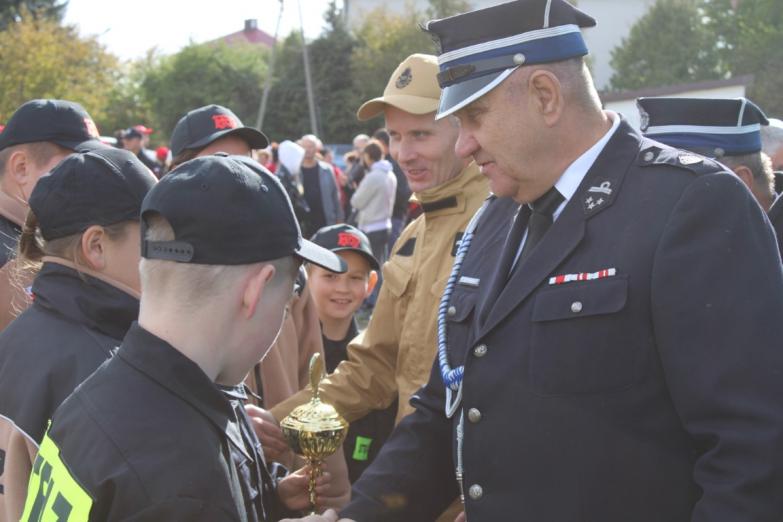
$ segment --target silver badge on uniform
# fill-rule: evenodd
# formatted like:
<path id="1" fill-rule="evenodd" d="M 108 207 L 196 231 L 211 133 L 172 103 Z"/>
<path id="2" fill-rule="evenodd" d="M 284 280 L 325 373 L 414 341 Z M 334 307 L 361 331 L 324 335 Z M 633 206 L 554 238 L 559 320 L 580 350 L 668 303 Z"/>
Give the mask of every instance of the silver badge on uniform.
<path id="1" fill-rule="evenodd" d="M 688 153 L 684 153 L 679 155 L 679 162 L 683 165 L 688 166 L 686 165 L 691 165 L 699 163 L 703 161 L 702 157 L 692 154 Z"/>

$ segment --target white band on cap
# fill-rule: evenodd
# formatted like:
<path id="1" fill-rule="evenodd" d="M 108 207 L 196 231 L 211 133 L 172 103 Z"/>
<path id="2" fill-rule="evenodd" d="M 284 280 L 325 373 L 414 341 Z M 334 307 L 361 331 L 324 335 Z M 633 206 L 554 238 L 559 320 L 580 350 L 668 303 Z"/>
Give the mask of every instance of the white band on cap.
<path id="1" fill-rule="evenodd" d="M 539 40 L 572 33 L 579 33 L 580 29 L 578 25 L 572 24 L 559 26 L 531 31 L 520 34 L 462 48 L 441 54 L 438 58 L 439 65 L 443 65 L 451 61 L 473 55 L 501 48 L 512 46 L 531 41 Z"/>
<path id="2" fill-rule="evenodd" d="M 672 134 L 676 133 L 701 134 L 709 134 L 726 135 L 743 134 L 756 132 L 760 132 L 761 128 L 761 124 L 751 124 L 743 126 L 707 126 L 685 125 L 650 126 L 643 132 L 647 135 L 658 134 Z"/>

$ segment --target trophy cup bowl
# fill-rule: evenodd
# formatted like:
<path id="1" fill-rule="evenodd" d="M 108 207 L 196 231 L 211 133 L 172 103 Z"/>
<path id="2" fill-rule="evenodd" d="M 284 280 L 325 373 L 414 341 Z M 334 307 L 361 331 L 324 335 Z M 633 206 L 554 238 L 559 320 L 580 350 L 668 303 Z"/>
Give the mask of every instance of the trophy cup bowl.
<path id="1" fill-rule="evenodd" d="M 314 354 L 310 362 L 310 383 L 313 395 L 309 402 L 294 409 L 280 424 L 283 433 L 293 452 L 306 460 L 310 468 L 308 489 L 311 507 L 311 514 L 317 514 L 315 486 L 316 479 L 321 473 L 321 466 L 325 458 L 335 453 L 343 443 L 348 430 L 348 424 L 331 405 L 320 401 L 318 387 L 324 372 L 323 363 L 320 354 Z"/>

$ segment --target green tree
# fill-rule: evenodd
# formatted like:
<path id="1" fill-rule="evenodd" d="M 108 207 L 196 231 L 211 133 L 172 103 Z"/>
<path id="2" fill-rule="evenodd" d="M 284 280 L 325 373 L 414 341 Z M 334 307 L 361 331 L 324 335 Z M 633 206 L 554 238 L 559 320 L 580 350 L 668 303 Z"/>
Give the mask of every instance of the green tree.
<path id="1" fill-rule="evenodd" d="M 345 26 L 344 18 L 332 0 L 325 15 L 326 31 L 317 39 L 310 44 L 310 57 L 312 61 L 312 70 L 314 81 L 314 87 L 321 137 L 325 142 L 349 143 L 359 127 L 355 115 L 355 96 L 352 91 L 352 73 L 349 59 L 357 42 Z"/>
<path id="2" fill-rule="evenodd" d="M 95 38 L 82 38 L 73 26 L 61 26 L 55 21 L 44 18 L 25 17 L 0 33 L 0 121 L 5 121 L 19 105 L 33 98 L 63 98 L 81 103 L 99 124 L 105 115 L 109 93 L 119 76 L 118 60 L 99 44 Z"/>
<path id="3" fill-rule="evenodd" d="M 436 46 L 431 37 L 421 30 L 420 25 L 427 17 L 412 9 L 402 16 L 396 16 L 382 8 L 371 13 L 357 30 L 358 44 L 351 57 L 351 66 L 356 97 L 356 110 L 362 102 L 381 95 L 391 74 L 406 57 L 415 53 L 436 54 Z M 364 125 L 365 130 L 370 131 L 379 126 L 379 120 L 374 120 Z"/>
<path id="4" fill-rule="evenodd" d="M 614 72 L 610 81 L 612 89 L 619 90 L 668 85 L 720 78 L 724 75 L 720 65 L 720 57 L 716 47 L 714 35 L 703 21 L 703 15 L 695 0 L 658 0 L 649 11 L 632 27 L 629 37 L 623 40 L 622 44 L 613 50 L 611 62 Z"/>
<path id="5" fill-rule="evenodd" d="M 310 126 L 302 54 L 302 43 L 299 33 L 292 33 L 279 45 L 274 74 L 274 80 L 268 103 L 263 130 L 270 140 L 277 141 L 288 139 L 297 139 L 306 133 L 310 132 Z"/>
<path id="6" fill-rule="evenodd" d="M 46 19 L 61 22 L 68 4 L 67 0 L 0 0 L 0 30 L 5 30 L 10 24 L 30 19 L 36 20 L 41 19 Z"/>
<path id="7" fill-rule="evenodd" d="M 156 130 L 152 137 L 152 142 L 156 144 L 165 144 L 166 136 L 159 132 L 161 123 L 145 94 L 142 88 L 142 84 L 148 73 L 158 65 L 161 59 L 156 50 L 152 48 L 144 58 L 122 64 L 120 74 L 109 92 L 108 101 L 104 117 L 98 123 L 106 135 L 133 125 L 141 123 Z"/>
<path id="8" fill-rule="evenodd" d="M 721 59 L 721 67 L 728 74 L 735 76 L 749 74 L 754 75 L 754 81 L 749 90 L 748 96 L 758 103 L 770 114 L 783 115 L 783 91 L 780 87 L 780 72 L 783 68 L 783 11 L 779 0 L 702 0 L 702 10 L 707 26 L 714 37 L 714 45 Z"/>
<path id="9" fill-rule="evenodd" d="M 470 11 L 472 7 L 471 3 L 466 0 L 429 0 L 429 6 L 427 10 L 428 19 L 439 19 Z"/>
<path id="10" fill-rule="evenodd" d="M 147 69 L 140 85 L 142 95 L 155 115 L 160 130 L 159 139 L 168 137 L 179 119 L 188 111 L 209 104 L 218 104 L 231 108 L 248 126 L 255 120 L 262 93 L 263 80 L 266 73 L 266 51 L 250 44 L 232 45 L 208 43 L 199 45 L 191 44 L 176 54 L 162 58 Z"/>

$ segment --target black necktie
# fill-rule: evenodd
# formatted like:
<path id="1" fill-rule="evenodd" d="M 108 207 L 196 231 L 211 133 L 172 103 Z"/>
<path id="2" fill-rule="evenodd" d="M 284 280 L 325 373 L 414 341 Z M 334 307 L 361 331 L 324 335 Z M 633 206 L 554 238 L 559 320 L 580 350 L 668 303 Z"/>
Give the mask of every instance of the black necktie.
<path id="1" fill-rule="evenodd" d="M 553 213 L 565 198 L 553 187 L 550 190 L 530 205 L 521 205 L 507 236 L 500 258 L 491 289 L 481 311 L 480 317 L 483 322 L 508 281 L 513 270 L 520 266 L 553 223 Z M 522 251 L 515 265 L 514 261 L 519 251 L 519 246 L 526 230 L 528 234 Z"/>
<path id="2" fill-rule="evenodd" d="M 532 210 L 527 226 L 528 234 L 524 246 L 514 267 L 519 266 L 528 258 L 530 254 L 546 233 L 553 223 L 553 215 L 555 211 L 564 200 L 564 198 L 554 186 L 550 190 L 534 202 L 530 204 Z"/>

